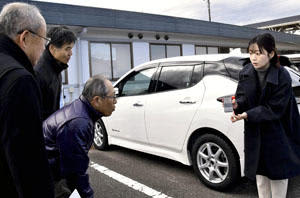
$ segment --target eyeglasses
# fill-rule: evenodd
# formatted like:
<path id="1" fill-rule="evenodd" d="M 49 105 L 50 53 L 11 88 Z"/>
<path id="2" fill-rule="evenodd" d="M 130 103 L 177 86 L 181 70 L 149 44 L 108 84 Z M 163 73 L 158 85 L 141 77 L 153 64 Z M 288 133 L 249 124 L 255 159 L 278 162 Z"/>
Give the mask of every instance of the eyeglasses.
<path id="1" fill-rule="evenodd" d="M 29 32 L 32 34 L 34 34 L 34 35 L 39 37 L 45 40 L 45 42 L 46 40 L 45 45 L 47 45 L 51 42 L 51 38 L 41 36 L 33 31 L 31 30 L 26 30 Z M 22 30 L 17 33 L 20 34 L 24 32 L 25 30 Z"/>
<path id="2" fill-rule="evenodd" d="M 102 98 L 109 98 L 115 100 L 116 100 L 117 96 L 115 95 L 113 96 L 105 96 Z"/>

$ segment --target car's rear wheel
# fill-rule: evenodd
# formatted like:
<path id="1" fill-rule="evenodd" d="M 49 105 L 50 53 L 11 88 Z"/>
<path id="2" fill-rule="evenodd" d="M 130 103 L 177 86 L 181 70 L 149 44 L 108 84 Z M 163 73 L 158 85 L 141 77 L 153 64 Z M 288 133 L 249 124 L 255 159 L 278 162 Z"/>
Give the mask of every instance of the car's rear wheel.
<path id="1" fill-rule="evenodd" d="M 94 143 L 94 147 L 99 150 L 106 150 L 108 147 L 108 142 L 107 133 L 102 120 L 100 119 L 95 122 L 94 131 L 94 137 L 93 141 Z"/>
<path id="2" fill-rule="evenodd" d="M 233 151 L 229 144 L 220 137 L 212 134 L 205 134 L 207 135 L 200 136 L 195 142 L 192 148 L 192 161 L 194 170 L 202 182 L 209 187 L 221 191 L 229 189 L 240 177 L 239 161 Z"/>

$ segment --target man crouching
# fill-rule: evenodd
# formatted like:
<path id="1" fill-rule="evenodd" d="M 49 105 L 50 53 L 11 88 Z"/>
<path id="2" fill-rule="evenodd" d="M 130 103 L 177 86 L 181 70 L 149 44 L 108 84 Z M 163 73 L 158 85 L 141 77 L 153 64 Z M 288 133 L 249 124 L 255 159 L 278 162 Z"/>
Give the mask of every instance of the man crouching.
<path id="1" fill-rule="evenodd" d="M 89 162 L 88 152 L 92 145 L 94 136 L 94 124 L 101 116 L 110 116 L 115 108 L 116 100 L 113 86 L 111 82 L 100 75 L 96 75 L 88 80 L 85 85 L 81 96 L 70 104 L 57 111 L 44 121 L 43 125 L 43 129 L 48 157 L 49 162 L 55 182 L 55 191 L 56 197 L 68 197 L 75 188 L 77 190 L 82 198 L 93 198 L 94 193 L 89 183 L 89 178 L 86 172 L 88 168 Z"/>

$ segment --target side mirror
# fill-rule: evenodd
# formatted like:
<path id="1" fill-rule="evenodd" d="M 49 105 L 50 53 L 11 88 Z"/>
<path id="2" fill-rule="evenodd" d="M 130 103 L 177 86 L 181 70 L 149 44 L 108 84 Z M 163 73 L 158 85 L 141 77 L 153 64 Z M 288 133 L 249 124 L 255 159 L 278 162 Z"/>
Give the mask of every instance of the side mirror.
<path id="1" fill-rule="evenodd" d="M 115 87 L 114 90 L 116 96 L 118 97 L 119 95 L 119 88 Z"/>

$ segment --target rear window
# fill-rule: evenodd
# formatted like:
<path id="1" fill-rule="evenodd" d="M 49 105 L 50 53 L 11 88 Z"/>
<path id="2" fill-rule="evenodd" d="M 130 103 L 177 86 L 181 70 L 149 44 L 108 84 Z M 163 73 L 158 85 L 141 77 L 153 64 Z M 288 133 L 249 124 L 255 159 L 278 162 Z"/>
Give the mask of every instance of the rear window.
<path id="1" fill-rule="evenodd" d="M 193 86 L 198 83 L 202 79 L 203 75 L 203 64 L 199 64 L 195 65 L 170 65 L 162 66 L 161 69 L 160 74 L 157 81 L 156 90 L 157 92 L 164 91 L 180 89 L 188 88 Z"/>
<path id="2" fill-rule="evenodd" d="M 199 82 L 200 82 L 201 78 L 202 80 L 203 74 L 203 67 L 204 65 L 202 64 L 200 65 L 195 65 L 194 70 L 192 76 L 191 82 L 191 86 L 193 86 Z"/>
<path id="3" fill-rule="evenodd" d="M 206 62 L 204 68 L 204 76 L 211 75 L 220 75 L 229 76 L 228 72 L 227 71 L 223 62 Z"/>
<path id="4" fill-rule="evenodd" d="M 226 68 L 228 72 L 230 77 L 233 79 L 238 81 L 239 79 L 239 73 L 242 69 L 244 64 L 246 64 L 250 61 L 248 59 L 234 58 L 227 58 L 229 59 L 225 59 L 224 62 Z"/>
<path id="5" fill-rule="evenodd" d="M 194 68 L 194 66 L 166 66 L 161 68 L 161 71 L 157 84 L 156 92 L 162 91 L 166 91 L 169 90 L 186 88 L 191 86 L 190 82 L 191 82 L 192 73 Z"/>

